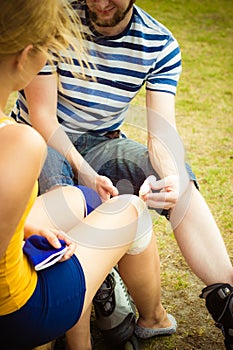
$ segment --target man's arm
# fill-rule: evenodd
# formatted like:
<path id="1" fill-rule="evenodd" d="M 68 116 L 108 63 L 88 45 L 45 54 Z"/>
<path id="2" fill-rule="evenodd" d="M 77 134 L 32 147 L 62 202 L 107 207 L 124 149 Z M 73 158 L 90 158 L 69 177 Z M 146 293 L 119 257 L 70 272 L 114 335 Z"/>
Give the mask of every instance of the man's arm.
<path id="1" fill-rule="evenodd" d="M 177 172 L 172 155 L 167 147 L 166 141 L 168 136 L 172 136 L 176 132 L 175 111 L 175 102 L 174 95 L 167 93 L 162 92 L 158 92 L 147 90 L 146 97 L 147 114 L 148 142 L 148 148 L 151 162 L 155 170 L 157 171 L 161 178 L 171 175 L 177 174 Z"/>
<path id="2" fill-rule="evenodd" d="M 25 90 L 25 94 L 27 101 L 31 124 L 44 138 L 48 145 L 54 148 L 63 155 L 68 160 L 72 167 L 75 177 L 78 178 L 80 169 L 84 167 L 84 159 L 75 148 L 60 125 L 57 118 L 57 92 L 58 88 L 57 83 L 57 74 L 52 74 L 48 75 L 37 75 Z M 87 166 L 86 171 L 89 175 L 90 179 L 96 175 L 94 170 Z"/>
<path id="3" fill-rule="evenodd" d="M 158 173 L 162 180 L 156 182 L 156 186 L 153 184 L 152 188 L 161 192 L 146 195 L 144 198 L 151 207 L 163 207 L 167 209 L 174 207 L 179 197 L 186 189 L 189 181 L 185 166 L 185 154 L 183 145 L 177 131 L 175 117 L 175 98 L 173 94 L 162 92 L 158 92 L 147 90 L 146 95 L 147 116 L 148 136 L 148 148 L 150 160 L 154 169 Z"/>
<path id="4" fill-rule="evenodd" d="M 75 148 L 63 129 L 60 125 L 57 118 L 57 92 L 58 88 L 57 83 L 57 74 L 51 74 L 49 75 L 37 75 L 34 79 L 25 89 L 25 95 L 27 100 L 29 113 L 32 126 L 41 134 L 49 146 L 53 147 L 59 152 L 66 157 L 72 167 L 75 178 L 80 180 L 83 184 L 96 190 L 104 200 L 108 198 L 109 194 L 114 195 L 118 193 L 116 189 L 108 178 L 98 175 L 89 165 Z"/>
<path id="5" fill-rule="evenodd" d="M 154 168 L 161 178 L 171 175 L 177 175 L 177 170 L 174 164 L 174 160 L 166 142 L 168 137 L 173 137 L 177 133 L 175 117 L 175 98 L 173 94 L 169 93 L 147 90 L 146 95 L 147 118 L 148 136 L 148 148 L 151 162 Z"/>

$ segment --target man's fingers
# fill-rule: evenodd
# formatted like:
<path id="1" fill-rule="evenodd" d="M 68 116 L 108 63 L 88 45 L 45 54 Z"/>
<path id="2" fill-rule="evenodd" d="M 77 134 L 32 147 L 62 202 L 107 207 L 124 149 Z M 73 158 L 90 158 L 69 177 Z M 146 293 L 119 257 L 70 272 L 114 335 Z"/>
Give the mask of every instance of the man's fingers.
<path id="1" fill-rule="evenodd" d="M 177 194 L 174 192 L 169 192 L 163 191 L 165 192 L 151 193 L 147 195 L 146 196 L 146 204 L 151 207 L 156 208 L 163 208 L 168 209 L 174 207 L 177 202 Z"/>

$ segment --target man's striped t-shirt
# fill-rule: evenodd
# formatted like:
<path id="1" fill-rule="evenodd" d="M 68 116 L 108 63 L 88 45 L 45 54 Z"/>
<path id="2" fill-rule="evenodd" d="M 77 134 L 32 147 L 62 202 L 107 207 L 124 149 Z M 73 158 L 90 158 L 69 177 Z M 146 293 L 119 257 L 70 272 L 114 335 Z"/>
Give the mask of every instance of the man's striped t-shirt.
<path id="1" fill-rule="evenodd" d="M 137 6 L 134 5 L 131 21 L 122 33 L 113 37 L 102 36 L 96 32 L 89 22 L 88 13 L 84 5 L 76 5 L 78 13 L 82 21 L 85 38 L 84 43 L 88 50 L 89 67 L 85 66 L 86 79 L 72 75 L 72 71 L 82 74 L 82 70 L 73 51 L 74 66 L 63 62 L 58 63 L 56 67 L 62 87 L 58 89 L 58 98 L 57 113 L 58 119 L 66 131 L 71 132 L 99 131 L 101 133 L 119 128 L 123 122 L 130 103 L 145 83 L 145 89 L 175 94 L 178 81 L 181 71 L 181 57 L 179 45 L 169 30 Z M 22 91 L 17 102 L 18 106 L 14 111 L 18 119 L 30 122 L 27 112 L 27 104 Z M 47 64 L 39 74 L 51 74 L 52 68 Z"/>

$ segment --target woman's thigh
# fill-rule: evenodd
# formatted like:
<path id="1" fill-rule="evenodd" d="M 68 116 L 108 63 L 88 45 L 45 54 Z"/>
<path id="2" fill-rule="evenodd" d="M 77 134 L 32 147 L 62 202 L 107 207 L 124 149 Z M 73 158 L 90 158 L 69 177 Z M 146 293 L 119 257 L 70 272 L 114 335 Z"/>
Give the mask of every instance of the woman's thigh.
<path id="1" fill-rule="evenodd" d="M 74 326 L 80 317 L 83 307 L 85 292 L 85 280 L 82 268 L 76 256 L 74 256 L 68 260 L 61 263 L 59 262 L 48 268 L 38 272 L 38 280 L 36 288 L 33 294 L 26 304 L 19 310 L 10 314 L 0 317 L 1 341 L 11 349 L 26 350 L 53 340 L 62 335 L 69 329 Z"/>
<path id="2" fill-rule="evenodd" d="M 27 218 L 27 222 L 35 225 L 41 228 L 53 228 L 60 229 L 66 231 L 70 229 L 83 219 L 85 212 L 85 200 L 81 190 L 74 186 L 60 186 L 37 197 L 37 198 Z"/>

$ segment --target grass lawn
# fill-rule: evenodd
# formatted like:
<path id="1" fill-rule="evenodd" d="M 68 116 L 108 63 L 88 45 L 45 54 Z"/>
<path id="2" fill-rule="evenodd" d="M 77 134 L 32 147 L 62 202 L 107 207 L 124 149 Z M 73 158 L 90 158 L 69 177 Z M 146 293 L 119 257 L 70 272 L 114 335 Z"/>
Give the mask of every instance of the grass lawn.
<path id="1" fill-rule="evenodd" d="M 209 205 L 222 233 L 232 261 L 233 261 L 233 230 L 232 226 L 233 212 L 233 88 L 233 53 L 232 49 L 233 27 L 233 8 L 230 1 L 184 1 L 180 0 L 166 1 L 138 0 L 136 4 L 144 9 L 169 28 L 175 36 L 181 47 L 183 63 L 183 69 L 178 88 L 176 103 L 177 126 L 185 146 L 188 161 L 192 167 L 198 179 L 202 193 Z M 220 350 L 224 349 L 221 332 L 213 326 L 213 321 L 206 311 L 203 300 L 197 298 L 203 285 L 194 275 L 187 266 L 177 246 L 172 232 L 164 219 L 155 219 L 155 230 L 158 242 L 161 260 L 162 290 L 164 304 L 169 312 L 175 315 L 179 324 L 177 334 L 169 338 L 159 338 L 141 342 L 141 349 L 172 350 L 180 350 L 203 349 Z M 130 136 L 134 136 L 142 142 L 146 139 L 146 135 L 142 128 L 128 126 L 127 131 Z M 142 91 L 134 102 L 135 110 L 140 109 L 140 114 L 144 109 L 144 91 Z"/>
<path id="2" fill-rule="evenodd" d="M 233 58 L 232 49 L 233 27 L 233 6 L 230 0 L 215 1 L 206 0 L 200 1 L 192 0 L 188 1 L 182 0 L 159 1 L 151 0 L 137 0 L 137 5 L 141 7 L 147 11 L 171 30 L 180 44 L 183 60 L 183 72 L 180 79 L 176 100 L 177 122 L 178 128 L 186 149 L 188 161 L 192 167 L 198 179 L 202 193 L 209 205 L 223 235 L 230 256 L 233 262 L 233 230 L 232 226 L 233 198 L 233 174 L 232 170 L 233 156 Z M 190 270 L 179 251 L 172 232 L 166 220 L 158 217 L 152 213 L 161 259 L 162 295 L 163 302 L 169 312 L 175 316 L 179 324 L 177 334 L 170 337 L 163 337 L 140 342 L 140 349 L 173 350 L 209 349 L 214 350 L 224 350 L 223 341 L 220 330 L 214 327 L 214 323 L 205 308 L 203 300 L 198 298 L 203 285 Z M 144 126 L 134 126 L 126 124 L 125 128 L 129 136 L 141 142 L 145 142 L 146 136 Z M 144 90 L 134 100 L 132 108 L 140 113 L 144 113 Z M 93 332 L 97 350 L 103 350 L 104 348 L 98 332 L 95 328 L 93 319 Z M 12 106 L 16 95 L 12 94 L 7 107 L 8 112 Z"/>

